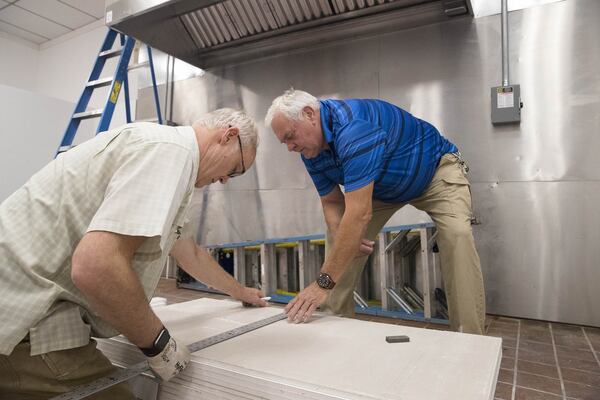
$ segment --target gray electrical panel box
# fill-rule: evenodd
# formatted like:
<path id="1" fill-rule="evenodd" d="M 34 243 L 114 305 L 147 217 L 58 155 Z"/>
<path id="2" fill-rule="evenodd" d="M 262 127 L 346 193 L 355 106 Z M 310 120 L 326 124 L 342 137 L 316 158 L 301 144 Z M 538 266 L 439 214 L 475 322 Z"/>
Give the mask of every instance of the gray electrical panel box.
<path id="1" fill-rule="evenodd" d="M 508 86 L 491 87 L 491 103 L 492 107 L 491 114 L 491 119 L 493 124 L 513 123 L 520 122 L 521 118 L 521 112 L 522 104 L 520 96 L 520 85 L 512 85 Z"/>

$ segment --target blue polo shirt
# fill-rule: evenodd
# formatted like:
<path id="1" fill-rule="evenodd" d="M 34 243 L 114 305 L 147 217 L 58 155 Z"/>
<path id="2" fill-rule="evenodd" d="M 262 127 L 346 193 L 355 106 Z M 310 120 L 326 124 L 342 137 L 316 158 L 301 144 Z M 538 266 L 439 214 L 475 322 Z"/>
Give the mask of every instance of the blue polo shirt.
<path id="1" fill-rule="evenodd" d="M 320 100 L 320 112 L 323 134 L 330 148 L 311 159 L 301 157 L 321 197 L 327 195 L 337 185 L 343 185 L 346 193 L 356 190 L 374 182 L 374 198 L 383 202 L 400 203 L 409 201 L 420 196 L 431 181 L 441 158 L 444 154 L 458 151 L 456 146 L 442 136 L 434 126 L 385 101 L 365 99 L 349 99 L 345 100 Z"/>

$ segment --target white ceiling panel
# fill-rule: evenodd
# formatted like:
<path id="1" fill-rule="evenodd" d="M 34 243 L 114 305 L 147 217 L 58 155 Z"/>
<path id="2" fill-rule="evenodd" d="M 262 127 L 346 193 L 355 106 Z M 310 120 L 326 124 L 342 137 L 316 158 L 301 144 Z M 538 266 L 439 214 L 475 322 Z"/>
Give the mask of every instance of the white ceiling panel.
<path id="1" fill-rule="evenodd" d="M 40 36 L 52 39 L 62 35 L 71 31 L 71 29 L 34 14 L 26 10 L 13 5 L 0 9 L 0 20 L 19 27 L 27 31 L 40 35 Z"/>
<path id="2" fill-rule="evenodd" d="M 18 37 L 34 43 L 39 44 L 46 42 L 48 39 L 30 32 L 24 30 L 20 28 L 4 22 L 0 21 L 0 31 L 6 32 Z"/>
<path id="3" fill-rule="evenodd" d="M 46 0 L 42 1 L 36 0 L 20 0 L 15 6 L 20 7 L 59 24 L 72 29 L 76 29 L 93 22 L 97 19 L 68 5 L 62 3 L 57 0 Z"/>
<path id="4" fill-rule="evenodd" d="M 104 18 L 105 6 L 105 0 L 57 0 L 70 6 L 88 14 L 98 19 Z"/>

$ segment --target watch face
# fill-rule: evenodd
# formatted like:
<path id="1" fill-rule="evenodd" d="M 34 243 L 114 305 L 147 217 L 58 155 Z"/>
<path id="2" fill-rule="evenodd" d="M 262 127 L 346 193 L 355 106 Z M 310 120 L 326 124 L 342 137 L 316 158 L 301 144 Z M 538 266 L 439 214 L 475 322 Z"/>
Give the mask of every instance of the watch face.
<path id="1" fill-rule="evenodd" d="M 323 273 L 321 274 L 320 274 L 317 280 L 317 283 L 321 288 L 328 289 L 332 288 L 332 281 L 329 275 Z"/>

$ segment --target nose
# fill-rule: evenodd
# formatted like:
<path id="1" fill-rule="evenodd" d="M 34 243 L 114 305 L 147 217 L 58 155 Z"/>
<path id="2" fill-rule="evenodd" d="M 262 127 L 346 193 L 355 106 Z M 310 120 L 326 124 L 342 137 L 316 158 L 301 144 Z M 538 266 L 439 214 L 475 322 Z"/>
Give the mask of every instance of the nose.
<path id="1" fill-rule="evenodd" d="M 288 143 L 287 146 L 289 152 L 294 151 L 295 147 L 296 147 L 295 144 L 291 143 Z"/>
<path id="2" fill-rule="evenodd" d="M 229 177 L 226 176 L 224 177 L 219 178 L 219 181 L 223 184 L 227 183 L 227 182 L 229 178 Z"/>

